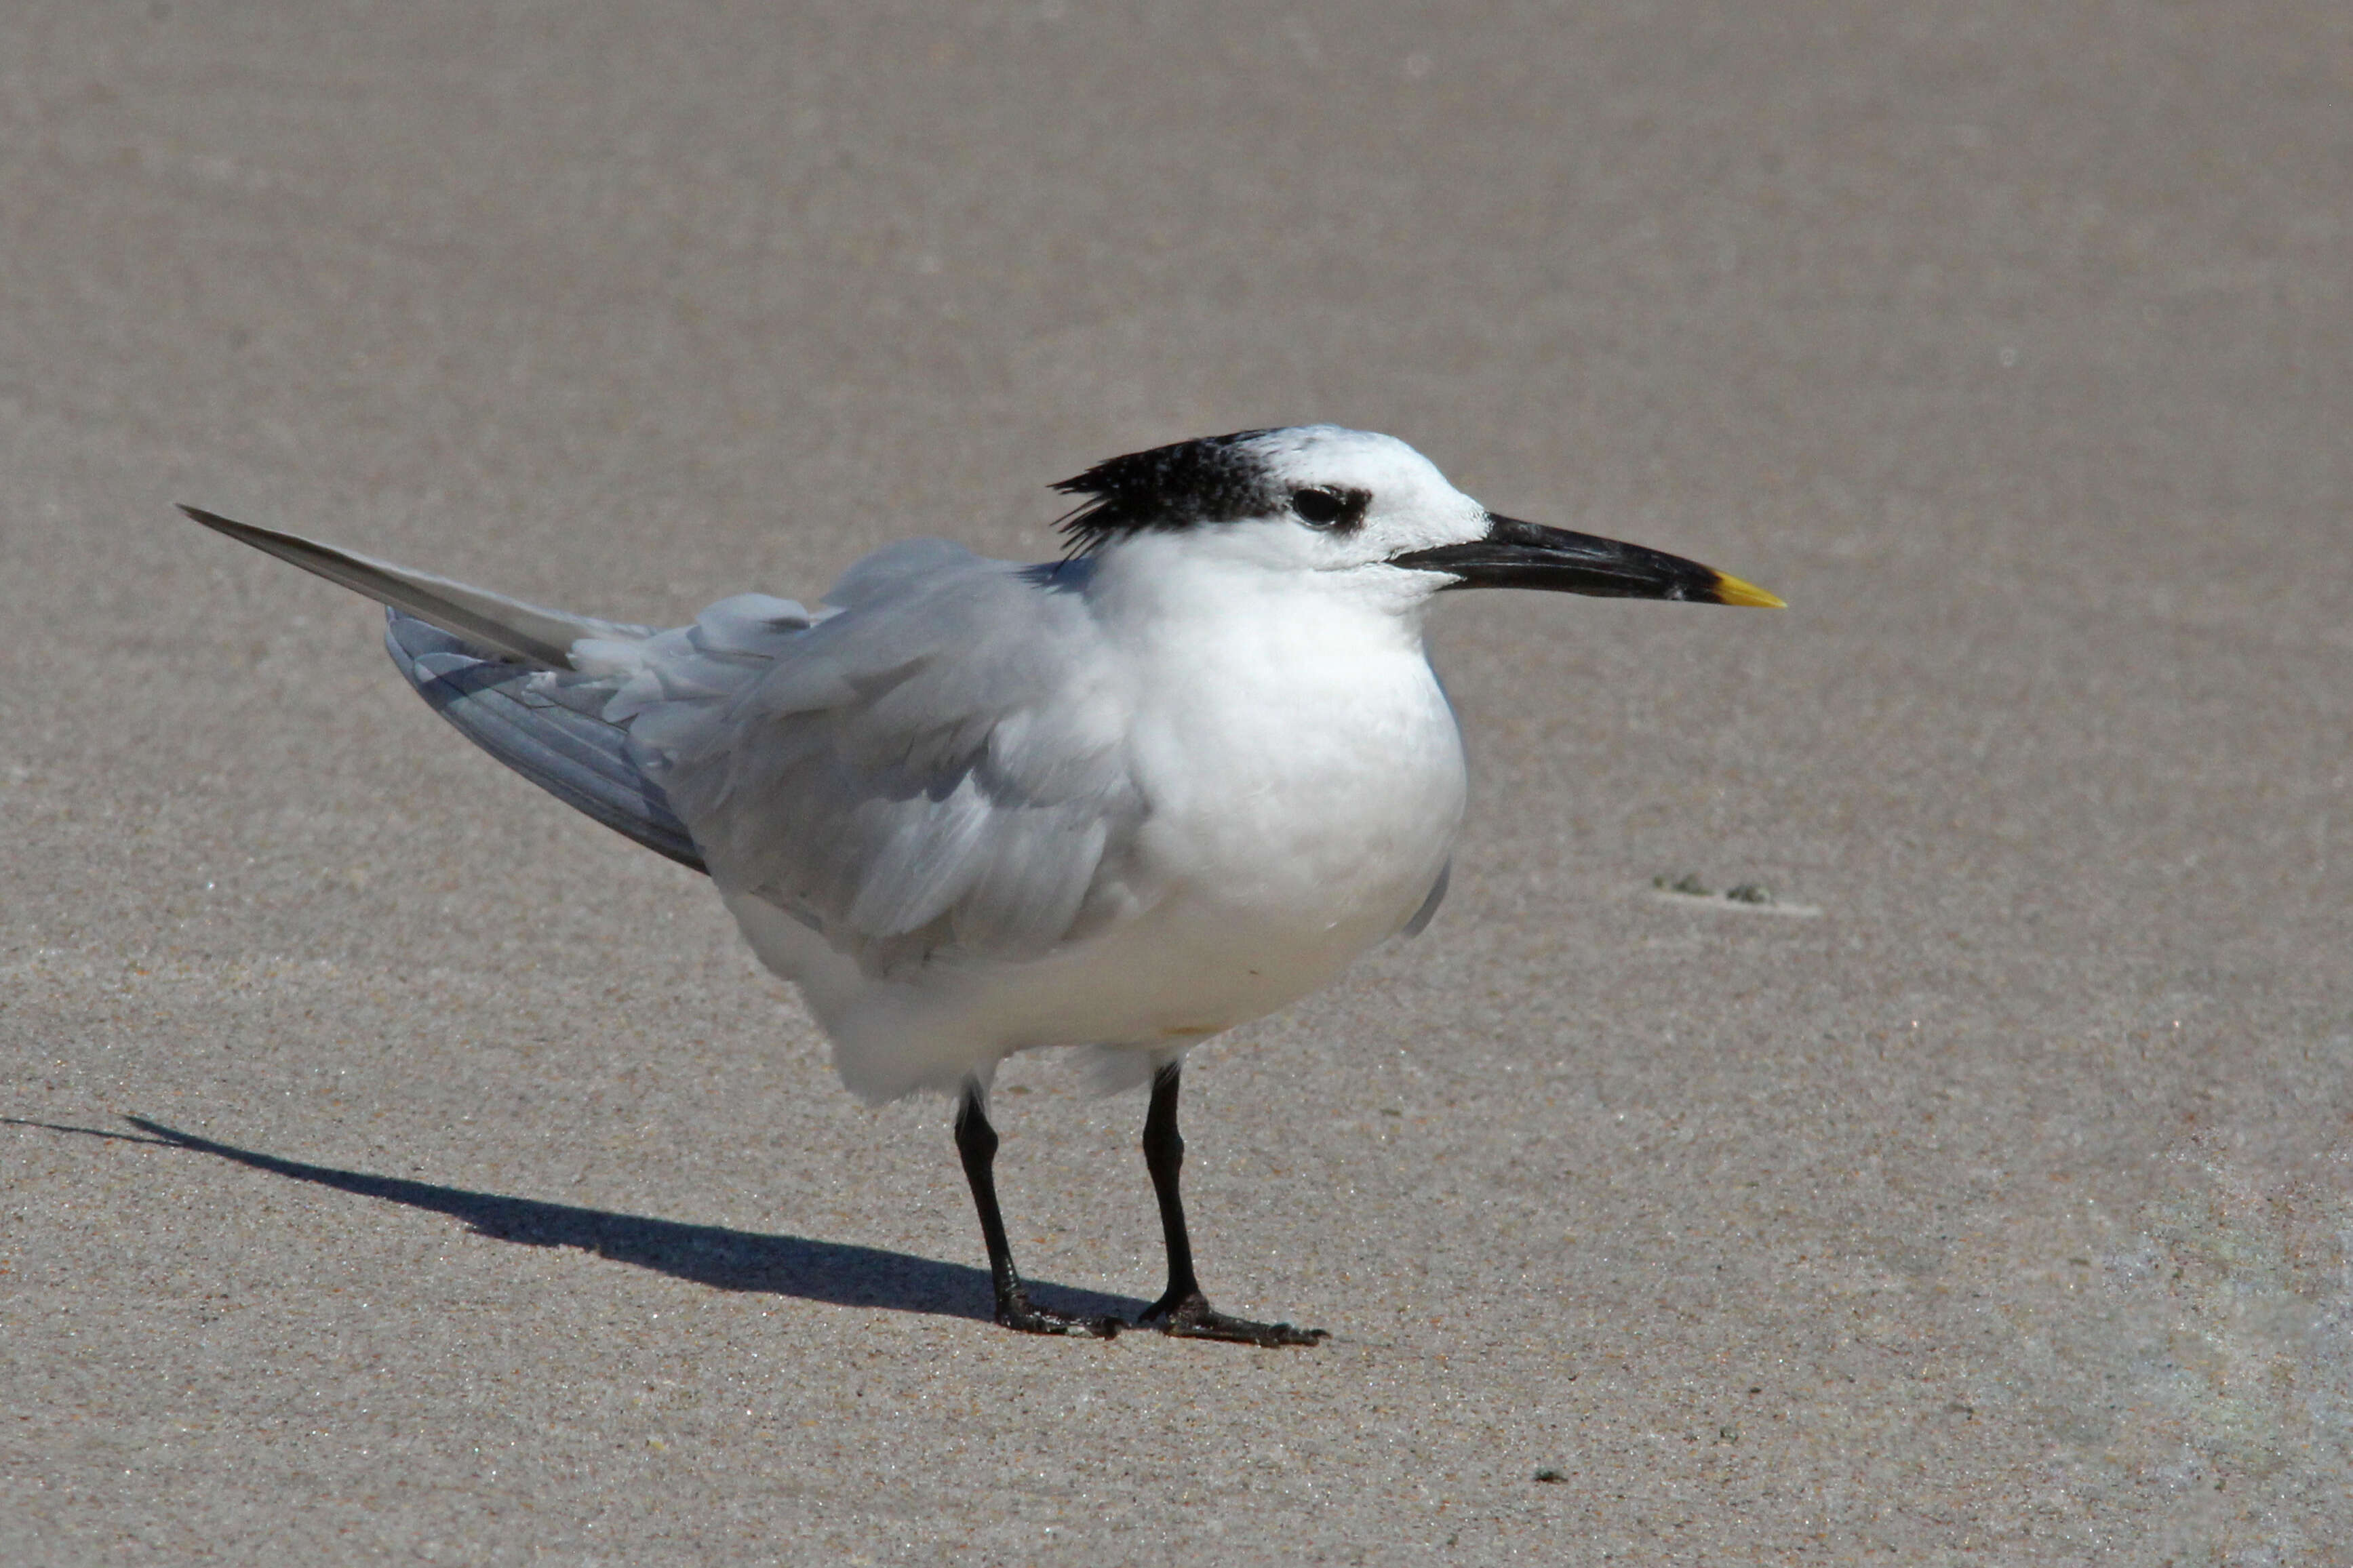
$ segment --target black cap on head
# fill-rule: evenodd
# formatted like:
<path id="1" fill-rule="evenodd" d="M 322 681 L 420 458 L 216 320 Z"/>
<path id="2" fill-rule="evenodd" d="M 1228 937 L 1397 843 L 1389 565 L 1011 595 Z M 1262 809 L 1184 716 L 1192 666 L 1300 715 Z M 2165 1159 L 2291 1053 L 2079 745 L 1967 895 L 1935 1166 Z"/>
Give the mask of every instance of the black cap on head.
<path id="1" fill-rule="evenodd" d="M 1201 523 L 1230 521 L 1272 513 L 1283 505 L 1282 492 L 1251 442 L 1271 431 L 1256 429 L 1186 441 L 1113 458 L 1051 487 L 1061 493 L 1088 498 L 1058 521 L 1076 555 L 1123 535 L 1152 530 L 1177 530 Z"/>

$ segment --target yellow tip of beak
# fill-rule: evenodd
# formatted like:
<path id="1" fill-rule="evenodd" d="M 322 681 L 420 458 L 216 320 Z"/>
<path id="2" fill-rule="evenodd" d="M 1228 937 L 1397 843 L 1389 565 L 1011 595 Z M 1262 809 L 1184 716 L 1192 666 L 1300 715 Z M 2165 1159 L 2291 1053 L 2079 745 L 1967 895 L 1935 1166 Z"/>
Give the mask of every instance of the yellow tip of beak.
<path id="1" fill-rule="evenodd" d="M 1714 588 L 1715 599 L 1719 605 L 1778 608 L 1787 607 L 1786 602 L 1770 593 L 1728 574 L 1719 574 Z"/>

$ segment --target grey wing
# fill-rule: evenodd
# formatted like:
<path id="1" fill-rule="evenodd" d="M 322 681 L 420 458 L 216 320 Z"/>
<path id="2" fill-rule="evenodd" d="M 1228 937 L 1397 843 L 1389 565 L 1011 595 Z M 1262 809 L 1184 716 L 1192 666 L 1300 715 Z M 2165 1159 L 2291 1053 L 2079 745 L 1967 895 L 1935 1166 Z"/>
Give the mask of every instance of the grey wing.
<path id="1" fill-rule="evenodd" d="M 686 826 L 670 807 L 663 790 L 635 762 L 627 730 L 563 700 L 569 693 L 558 673 L 502 658 L 397 608 L 387 607 L 386 649 L 406 679 L 446 720 L 499 760 L 567 804 L 645 847 L 696 871 L 708 869 Z"/>
<path id="2" fill-rule="evenodd" d="M 810 621 L 763 618 L 754 600 L 713 605 L 693 626 L 639 644 L 585 643 L 574 651 L 582 670 L 617 688 L 604 715 L 630 727 L 633 756 L 667 794 L 723 888 L 754 894 L 791 912 L 874 973 L 952 952 L 1013 959 L 1042 952 L 1131 897 L 1120 875 L 1142 806 L 1126 758 L 1128 705 L 1082 599 L 1028 570 L 931 541 L 890 549 L 857 565 L 829 596 L 836 611 Z"/>

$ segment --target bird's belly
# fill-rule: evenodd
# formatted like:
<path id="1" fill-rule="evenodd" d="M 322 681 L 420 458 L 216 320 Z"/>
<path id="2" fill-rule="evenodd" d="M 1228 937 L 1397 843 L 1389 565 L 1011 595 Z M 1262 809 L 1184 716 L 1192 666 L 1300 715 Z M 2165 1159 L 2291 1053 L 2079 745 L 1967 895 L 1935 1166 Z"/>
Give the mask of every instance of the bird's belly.
<path id="1" fill-rule="evenodd" d="M 1301 907 L 1285 912 L 1261 905 L 1239 907 L 1224 900 L 1174 898 L 1146 916 L 1071 953 L 1086 965 L 1082 980 L 1064 993 L 1066 1010 L 1046 1043 L 1151 1044 L 1201 1038 L 1268 1015 L 1328 984 L 1363 952 L 1398 929 L 1430 890 L 1426 881 L 1419 896 L 1397 895 L 1377 905 Z"/>
<path id="2" fill-rule="evenodd" d="M 1130 880 L 1142 898 L 1139 912 L 1043 961 L 1055 980 L 1031 994 L 1060 994 L 1047 1043 L 1141 1043 L 1203 1037 L 1266 1015 L 1333 981 L 1358 954 L 1400 929 L 1428 898 L 1451 853 L 1463 807 L 1464 767 L 1454 718 L 1427 666 L 1418 658 L 1370 705 L 1361 667 L 1348 695 L 1357 706 L 1317 712 L 1270 709 L 1256 725 L 1240 727 L 1227 715 L 1212 737 L 1174 727 L 1156 737 L 1166 752 L 1141 770 L 1153 787 L 1150 815 L 1137 836 Z"/>

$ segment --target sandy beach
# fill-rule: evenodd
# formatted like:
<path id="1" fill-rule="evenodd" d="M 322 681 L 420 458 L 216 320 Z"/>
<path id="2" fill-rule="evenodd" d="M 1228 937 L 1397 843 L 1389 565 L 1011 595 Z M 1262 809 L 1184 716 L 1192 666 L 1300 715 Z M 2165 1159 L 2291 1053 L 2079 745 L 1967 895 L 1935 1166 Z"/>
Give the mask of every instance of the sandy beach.
<path id="1" fill-rule="evenodd" d="M 0 1563 L 2346 1564 L 2353 1537 L 2353 23 L 2337 5 L 100 5 L 29 0 L 0 25 Z M 859 1107 L 798 1000 L 750 960 L 706 881 L 570 813 L 469 746 L 401 685 L 373 605 L 185 522 L 181 500 L 578 611 L 663 625 L 745 589 L 810 598 L 877 544 L 928 533 L 1021 559 L 1054 553 L 1055 481 L 1113 453 L 1241 427 L 1327 420 L 1399 435 L 1496 510 L 1688 554 L 1782 595 L 1781 614 L 1493 594 L 1438 605 L 1430 641 L 1469 737 L 1474 795 L 1443 912 L 1314 999 L 1196 1050 L 1187 1077 L 1188 1194 L 1207 1286 L 1221 1306 L 1330 1329 L 1313 1352 L 1000 1331 L 941 1100 Z M 1138 1095 L 1092 1100 L 1063 1058 L 1035 1054 L 999 1079 L 1000 1176 L 1018 1255 L 1049 1301 L 1134 1314 L 1162 1284 Z"/>

